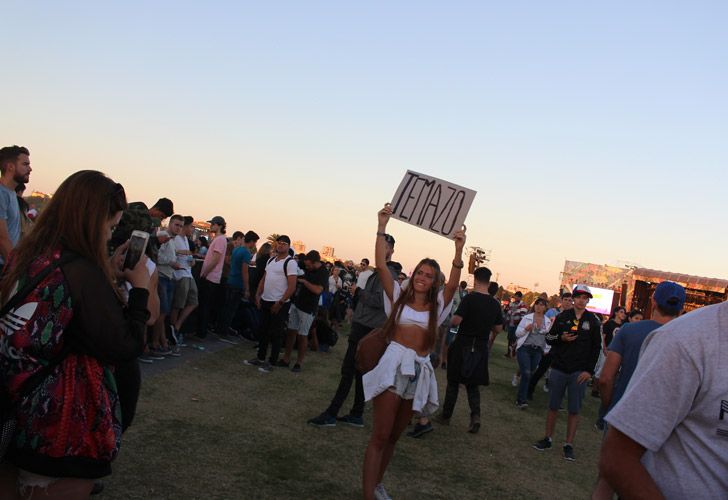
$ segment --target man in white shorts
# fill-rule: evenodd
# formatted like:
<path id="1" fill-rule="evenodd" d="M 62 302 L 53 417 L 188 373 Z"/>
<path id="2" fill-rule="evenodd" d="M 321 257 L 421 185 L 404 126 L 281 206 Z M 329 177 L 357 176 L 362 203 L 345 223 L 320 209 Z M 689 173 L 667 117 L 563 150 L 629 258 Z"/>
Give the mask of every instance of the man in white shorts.
<path id="1" fill-rule="evenodd" d="M 319 251 L 313 250 L 306 254 L 304 260 L 305 272 L 303 276 L 298 278 L 298 284 L 299 288 L 289 312 L 288 326 L 285 353 L 278 366 L 288 367 L 293 346 L 297 337 L 298 353 L 297 360 L 292 369 L 293 372 L 300 372 L 307 348 L 308 334 L 316 314 L 320 295 L 328 284 L 328 270 L 322 265 Z"/>

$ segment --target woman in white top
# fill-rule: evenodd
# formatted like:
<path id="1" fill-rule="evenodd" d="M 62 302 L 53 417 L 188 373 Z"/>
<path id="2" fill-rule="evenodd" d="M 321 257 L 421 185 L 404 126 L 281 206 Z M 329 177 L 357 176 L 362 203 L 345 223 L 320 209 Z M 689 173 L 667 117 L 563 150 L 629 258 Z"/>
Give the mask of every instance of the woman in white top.
<path id="1" fill-rule="evenodd" d="M 552 320 L 544 315 L 548 305 L 546 299 L 539 297 L 533 304 L 531 313 L 523 317 L 516 330 L 517 345 L 516 350 L 517 359 L 521 376 L 518 388 L 516 404 L 519 408 L 525 409 L 528 405 L 527 403 L 528 389 L 531 376 L 538 366 L 546 345 L 545 336 L 550 329 Z"/>
<path id="2" fill-rule="evenodd" d="M 378 227 L 375 251 L 377 271 L 384 291 L 384 303 L 388 318 L 383 327 L 391 342 L 376 367 L 363 376 L 365 400 L 373 399 L 373 430 L 366 450 L 363 468 L 363 490 L 365 500 L 389 498 L 381 483 L 383 475 L 392 456 L 395 443 L 410 421 L 413 411 L 431 415 L 438 406 L 437 385 L 429 356 L 434 347 L 437 335 L 437 328 L 449 313 L 463 266 L 462 253 L 465 241 L 465 231 L 455 232 L 455 255 L 447 284 L 441 289 L 439 264 L 431 259 L 423 259 L 416 267 L 407 287 L 403 290 L 393 278 L 386 265 L 386 245 L 384 236 L 392 211 L 387 203 L 378 214 Z"/>

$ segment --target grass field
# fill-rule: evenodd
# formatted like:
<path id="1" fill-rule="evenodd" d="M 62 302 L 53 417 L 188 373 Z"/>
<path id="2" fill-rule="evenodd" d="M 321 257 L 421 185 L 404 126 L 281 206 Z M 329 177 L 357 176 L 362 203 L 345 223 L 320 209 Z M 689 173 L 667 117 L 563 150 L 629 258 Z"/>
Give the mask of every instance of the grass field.
<path id="1" fill-rule="evenodd" d="M 371 425 L 371 406 L 367 406 L 364 429 L 341 426 L 319 429 L 305 423 L 326 408 L 335 390 L 346 341 L 344 336 L 330 354 L 312 353 L 300 375 L 280 368 L 267 375 L 241 363 L 254 354 L 250 344 L 237 345 L 145 380 L 135 423 L 125 435 L 120 454 L 114 465 L 114 473 L 107 481 L 103 499 L 361 499 L 361 464 Z M 450 427 L 439 427 L 419 440 L 402 436 L 384 481 L 394 499 L 437 498 L 447 499 L 520 498 L 588 498 L 595 479 L 600 435 L 591 428 L 597 411 L 597 400 L 587 396 L 581 428 L 576 439 L 577 462 L 566 462 L 561 455 L 567 414 L 561 413 L 554 438 L 554 449 L 540 453 L 530 446 L 544 435 L 546 395 L 539 386 L 531 406 L 525 412 L 514 407 L 515 391 L 510 382 L 516 363 L 503 357 L 505 348 L 502 337 L 495 347 L 491 360 L 491 386 L 481 389 L 483 427 L 478 435 L 465 433 L 470 415 L 463 387 Z M 441 402 L 444 397 L 444 370 L 438 370 Z M 353 392 L 342 411 L 348 411 Z"/>

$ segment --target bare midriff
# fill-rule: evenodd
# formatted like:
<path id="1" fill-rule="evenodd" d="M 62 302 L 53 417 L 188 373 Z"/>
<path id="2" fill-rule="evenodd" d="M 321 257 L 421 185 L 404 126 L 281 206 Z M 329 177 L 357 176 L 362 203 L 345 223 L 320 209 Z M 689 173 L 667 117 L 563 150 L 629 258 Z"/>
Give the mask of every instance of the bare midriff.
<path id="1" fill-rule="evenodd" d="M 394 341 L 405 347 L 412 349 L 420 356 L 426 356 L 430 354 L 427 330 L 417 325 L 398 325 L 395 330 L 392 339 Z"/>

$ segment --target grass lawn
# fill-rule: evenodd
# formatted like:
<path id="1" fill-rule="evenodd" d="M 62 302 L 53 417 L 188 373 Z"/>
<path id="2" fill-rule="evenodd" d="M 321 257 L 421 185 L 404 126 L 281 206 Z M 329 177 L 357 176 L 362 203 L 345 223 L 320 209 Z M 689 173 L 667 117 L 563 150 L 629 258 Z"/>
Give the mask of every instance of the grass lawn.
<path id="1" fill-rule="evenodd" d="M 371 405 L 367 407 L 364 430 L 345 426 L 318 429 L 305 423 L 326 408 L 337 384 L 340 364 L 347 343 L 343 335 L 331 354 L 310 353 L 301 375 L 280 368 L 267 375 L 241 363 L 254 354 L 250 344 L 235 346 L 145 380 L 135 422 L 124 437 L 122 448 L 101 498 L 108 499 L 274 499 L 352 499 L 361 497 L 361 465 L 371 423 Z M 582 424 L 576 439 L 577 462 L 565 462 L 560 453 L 565 434 L 566 414 L 560 413 L 552 450 L 538 453 L 530 445 L 544 435 L 546 395 L 539 386 L 530 407 L 525 412 L 514 407 L 515 391 L 510 382 L 516 363 L 503 357 L 505 335 L 501 335 L 490 360 L 491 386 L 481 388 L 482 426 L 479 435 L 465 433 L 469 419 L 466 394 L 462 387 L 450 427 L 439 427 L 419 440 L 402 436 L 384 481 L 389 493 L 396 499 L 435 498 L 452 499 L 515 498 L 589 498 L 596 475 L 600 435 L 592 429 L 598 405 L 597 400 L 586 395 Z M 444 371 L 439 369 L 440 401 L 444 399 Z M 342 411 L 348 412 L 354 389 Z"/>

